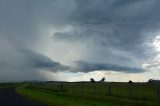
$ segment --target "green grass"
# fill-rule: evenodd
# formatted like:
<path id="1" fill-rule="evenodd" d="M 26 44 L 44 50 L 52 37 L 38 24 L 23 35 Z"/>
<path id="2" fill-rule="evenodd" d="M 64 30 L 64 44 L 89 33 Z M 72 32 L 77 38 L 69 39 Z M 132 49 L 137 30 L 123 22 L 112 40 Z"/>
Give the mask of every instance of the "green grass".
<path id="1" fill-rule="evenodd" d="M 73 95 L 69 95 L 54 93 L 50 91 L 43 90 L 39 90 L 28 88 L 20 87 L 22 88 L 18 88 L 17 87 L 16 92 L 24 96 L 26 96 L 26 97 L 41 103 L 52 106 L 118 106 L 120 105 L 115 105 L 115 104 L 104 101 L 94 101 L 93 98 L 89 98 L 85 97 L 86 98 L 74 96 Z"/>
<path id="2" fill-rule="evenodd" d="M 16 89 L 16 92 L 28 98 L 36 101 L 41 103 L 53 106 L 155 106 L 157 105 L 156 96 L 156 87 L 152 85 L 146 84 L 133 84 L 132 87 L 132 97 L 129 97 L 128 90 L 129 92 L 129 87 L 127 83 L 104 83 L 100 84 L 82 83 L 44 83 L 42 84 L 30 84 L 26 86 L 22 87 Z M 111 92 L 109 95 L 109 91 L 108 89 L 110 85 L 111 87 Z"/>

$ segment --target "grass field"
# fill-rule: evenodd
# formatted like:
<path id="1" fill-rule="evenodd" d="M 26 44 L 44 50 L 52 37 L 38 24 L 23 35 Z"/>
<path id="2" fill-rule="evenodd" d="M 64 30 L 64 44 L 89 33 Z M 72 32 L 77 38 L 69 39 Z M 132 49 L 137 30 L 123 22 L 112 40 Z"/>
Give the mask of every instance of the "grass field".
<path id="1" fill-rule="evenodd" d="M 40 83 L 38 84 L 28 84 L 22 87 L 17 88 L 16 91 L 20 94 L 38 102 L 52 106 L 136 106 L 156 106 L 158 105 L 157 100 L 158 102 L 157 91 L 157 86 L 145 83 L 135 83 L 131 85 L 127 83 Z"/>

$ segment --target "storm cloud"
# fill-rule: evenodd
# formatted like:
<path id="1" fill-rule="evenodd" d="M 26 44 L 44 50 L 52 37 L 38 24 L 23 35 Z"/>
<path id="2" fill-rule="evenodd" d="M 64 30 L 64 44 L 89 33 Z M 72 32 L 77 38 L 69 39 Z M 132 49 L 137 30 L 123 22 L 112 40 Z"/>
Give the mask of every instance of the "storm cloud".
<path id="1" fill-rule="evenodd" d="M 160 15 L 157 10 L 160 10 L 160 0 L 84 0 L 72 0 L 68 1 L 64 0 L 13 0 L 15 1 L 7 0 L 0 0 L 0 66 L 0 80 L 10 80 L 15 79 L 19 80 L 32 79 L 46 79 L 43 75 L 39 73 L 40 71 L 57 73 L 58 72 L 81 72 L 86 73 L 94 71 L 111 71 L 129 73 L 142 73 L 149 70 L 154 71 L 150 68 L 159 66 L 159 40 L 156 42 L 158 36 L 160 36 Z"/>
<path id="2" fill-rule="evenodd" d="M 155 11 L 160 9 L 158 0 L 133 0 L 135 1 L 130 0 L 126 1 L 116 0 L 111 1 L 107 0 L 95 0 L 91 1 L 89 0 L 85 2 L 81 1 L 75 1 L 76 8 L 71 16 L 71 22 L 69 23 L 70 27 L 69 31 L 55 32 L 53 36 L 54 41 L 67 42 L 72 44 L 76 44 L 83 45 L 83 47 L 86 51 L 85 57 L 83 61 L 88 61 L 91 63 L 100 63 L 97 65 L 104 64 L 109 64 L 115 66 L 112 70 L 118 71 L 118 66 L 126 67 L 126 69 L 120 67 L 119 71 L 123 71 L 122 70 L 130 72 L 128 67 L 134 67 L 136 73 L 138 69 L 143 69 L 142 64 L 147 61 L 151 59 L 156 51 L 152 48 L 145 44 L 152 42 L 155 37 L 156 37 L 160 27 L 159 23 L 159 19 L 160 15 L 157 13 Z"/>
<path id="3" fill-rule="evenodd" d="M 11 37 L 7 35 L 1 35 L 0 38 L 0 51 L 1 49 L 0 56 L 0 65 L 1 69 L 0 80 L 4 81 L 6 80 L 11 81 L 15 80 L 15 79 L 20 81 L 29 80 L 37 80 L 35 79 L 41 80 L 45 80 L 42 75 L 39 74 L 39 70 L 55 72 L 61 71 L 65 70 L 65 71 L 69 69 L 69 67 L 61 64 L 61 63 L 54 61 L 48 57 L 42 54 L 28 48 L 19 41 L 18 41 L 12 37 Z M 19 76 L 20 74 L 20 77 L 16 77 Z"/>
<path id="4" fill-rule="evenodd" d="M 104 64 L 96 63 L 98 64 L 94 63 L 89 63 L 81 61 L 77 61 L 75 62 L 77 66 L 78 67 L 74 68 L 74 71 L 72 72 L 76 71 L 74 72 L 82 71 L 80 72 L 85 72 L 100 71 L 108 70 L 111 71 L 115 71 L 122 72 L 120 71 L 125 72 L 126 70 L 126 73 L 138 73 L 146 71 L 145 70 L 141 68 L 142 69 L 133 67 L 122 66 L 111 64 Z"/>

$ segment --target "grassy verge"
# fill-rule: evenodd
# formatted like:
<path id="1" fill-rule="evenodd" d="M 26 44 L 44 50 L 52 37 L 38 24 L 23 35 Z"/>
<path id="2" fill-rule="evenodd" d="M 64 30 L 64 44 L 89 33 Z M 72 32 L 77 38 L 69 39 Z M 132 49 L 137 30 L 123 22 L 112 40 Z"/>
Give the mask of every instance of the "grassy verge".
<path id="1" fill-rule="evenodd" d="M 51 106 L 136 106 L 154 106 L 155 104 L 154 102 L 150 102 L 138 101 L 126 99 L 115 97 L 111 97 L 107 96 L 103 97 L 96 96 L 84 95 L 69 94 L 64 92 L 55 92 L 47 90 L 39 89 L 35 89 L 28 87 L 20 87 L 16 89 L 16 91 L 17 93 L 35 101 Z"/>
<path id="2" fill-rule="evenodd" d="M 116 105 L 111 103 L 105 102 L 93 101 L 89 101 L 85 99 L 79 98 L 73 97 L 75 96 L 62 95 L 60 94 L 58 95 L 52 92 L 48 91 L 36 90 L 35 89 L 20 87 L 22 88 L 18 88 L 17 87 L 16 92 L 19 94 L 24 96 L 37 102 L 51 106 L 118 106 L 120 105 Z"/>

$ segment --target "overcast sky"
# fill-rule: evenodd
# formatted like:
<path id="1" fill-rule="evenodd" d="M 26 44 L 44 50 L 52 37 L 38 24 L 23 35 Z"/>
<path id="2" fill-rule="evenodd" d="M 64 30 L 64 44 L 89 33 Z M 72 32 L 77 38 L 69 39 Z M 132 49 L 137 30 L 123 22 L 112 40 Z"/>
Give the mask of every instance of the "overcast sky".
<path id="1" fill-rule="evenodd" d="M 98 80 L 105 76 L 107 81 L 126 81 L 130 80 L 137 81 L 145 81 L 151 78 L 160 79 L 160 13 L 159 15 L 160 7 L 160 0 L 0 0 L 0 81 L 12 81 L 35 80 L 56 80 L 75 81 L 88 80 L 92 77 Z"/>

